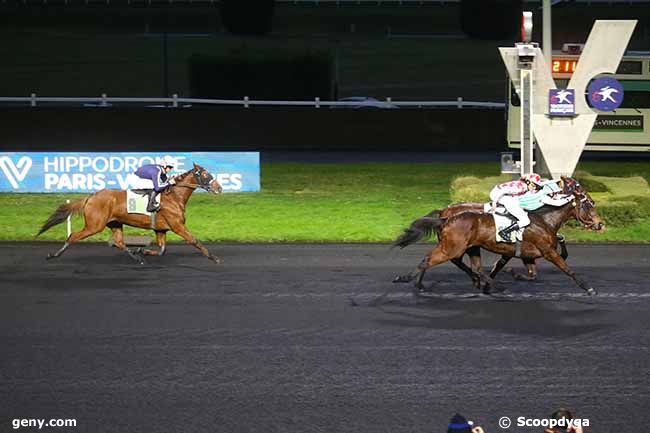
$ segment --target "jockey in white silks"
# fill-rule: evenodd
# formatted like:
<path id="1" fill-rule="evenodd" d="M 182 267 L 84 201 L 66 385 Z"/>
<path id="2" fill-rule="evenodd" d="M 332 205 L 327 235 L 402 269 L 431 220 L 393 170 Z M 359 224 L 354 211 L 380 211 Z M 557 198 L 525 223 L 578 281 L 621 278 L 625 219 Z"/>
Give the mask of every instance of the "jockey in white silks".
<path id="1" fill-rule="evenodd" d="M 520 180 L 508 182 L 495 186 L 490 193 L 490 197 L 493 210 L 498 205 L 502 205 L 511 215 L 517 219 L 513 224 L 500 231 L 499 234 L 505 240 L 511 232 L 528 226 L 530 222 L 527 211 L 535 210 L 545 205 L 561 206 L 567 203 L 571 200 L 570 196 L 558 195 L 561 191 L 558 185 L 557 181 L 543 181 L 541 177 L 536 173 L 532 173 L 522 177 Z"/>

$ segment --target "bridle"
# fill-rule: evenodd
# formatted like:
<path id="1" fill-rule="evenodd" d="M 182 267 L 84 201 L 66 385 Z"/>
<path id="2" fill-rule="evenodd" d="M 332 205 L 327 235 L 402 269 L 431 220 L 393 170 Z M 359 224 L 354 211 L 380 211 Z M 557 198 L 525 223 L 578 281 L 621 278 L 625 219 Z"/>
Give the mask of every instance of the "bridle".
<path id="1" fill-rule="evenodd" d="M 212 179 L 213 181 L 213 176 L 204 169 L 199 167 L 191 170 L 195 180 L 198 183 L 194 184 L 190 184 L 185 182 L 176 182 L 176 186 L 184 187 L 193 189 L 202 188 L 208 192 L 213 192 L 211 185 Z M 202 176 L 205 174 L 207 176 Z"/>

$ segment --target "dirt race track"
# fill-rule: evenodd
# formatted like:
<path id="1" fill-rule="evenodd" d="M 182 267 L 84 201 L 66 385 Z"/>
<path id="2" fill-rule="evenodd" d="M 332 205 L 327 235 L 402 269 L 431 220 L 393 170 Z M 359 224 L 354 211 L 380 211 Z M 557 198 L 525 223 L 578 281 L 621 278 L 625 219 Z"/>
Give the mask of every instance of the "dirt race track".
<path id="1" fill-rule="evenodd" d="M 496 423 L 501 416 L 543 418 L 562 405 L 573 410 L 577 417 L 590 419 L 589 432 L 648 433 L 650 413 L 650 246 L 569 246 L 569 264 L 600 292 L 597 297 L 586 298 L 571 280 L 545 263 L 540 267 L 541 282 L 516 282 L 506 273 L 497 278 L 498 287 L 507 291 L 496 297 L 476 295 L 467 277 L 448 264 L 431 271 L 426 281 L 437 285 L 435 296 L 416 299 L 408 285 L 391 284 L 392 277 L 415 267 L 429 246 L 420 244 L 402 251 L 389 251 L 386 245 L 209 245 L 225 262 L 216 266 L 185 245 L 171 245 L 165 258 L 151 258 L 144 267 L 104 244 L 79 244 L 51 263 L 43 258 L 59 244 L 0 243 L 0 382 L 0 431 L 36 431 L 11 429 L 12 418 L 76 418 L 75 429 L 42 429 L 51 432 L 410 432 L 444 432 L 449 419 L 457 410 L 485 427 L 486 432 L 542 432 L 543 428 L 522 427 L 503 430 Z"/>

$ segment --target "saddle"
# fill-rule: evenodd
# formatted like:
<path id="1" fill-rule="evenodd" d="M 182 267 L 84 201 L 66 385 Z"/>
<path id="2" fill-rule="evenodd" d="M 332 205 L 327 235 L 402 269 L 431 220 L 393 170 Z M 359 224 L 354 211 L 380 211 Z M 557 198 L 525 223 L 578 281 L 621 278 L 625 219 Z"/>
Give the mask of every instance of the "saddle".
<path id="1" fill-rule="evenodd" d="M 136 194 L 141 195 L 147 195 L 153 190 L 149 189 L 132 189 L 128 191 L 130 191 Z"/>
<path id="2" fill-rule="evenodd" d="M 522 238 L 525 228 L 520 229 L 509 233 L 507 239 L 501 238 L 500 231 L 508 227 L 518 220 L 515 217 L 509 214 L 505 208 L 501 206 L 497 207 L 493 213 L 491 210 L 491 204 L 487 202 L 484 206 L 484 212 L 492 215 L 494 219 L 496 233 L 495 234 L 497 242 L 503 242 L 510 243 L 521 242 L 523 238 Z"/>

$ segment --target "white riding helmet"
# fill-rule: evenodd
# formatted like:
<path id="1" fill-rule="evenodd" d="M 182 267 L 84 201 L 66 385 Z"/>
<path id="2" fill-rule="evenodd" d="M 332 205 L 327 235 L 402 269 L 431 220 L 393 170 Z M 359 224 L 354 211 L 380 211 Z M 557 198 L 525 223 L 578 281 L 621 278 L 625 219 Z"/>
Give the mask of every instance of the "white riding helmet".
<path id="1" fill-rule="evenodd" d="M 166 167 L 168 166 L 173 168 L 175 166 L 175 162 L 173 158 L 170 156 L 166 155 L 165 157 L 164 155 L 160 161 L 160 165 L 164 167 Z"/>
<path id="2" fill-rule="evenodd" d="M 535 184 L 539 186 L 543 186 L 544 184 L 540 175 L 536 173 L 530 173 L 523 176 L 522 175 L 522 180 L 530 182 Z"/>

